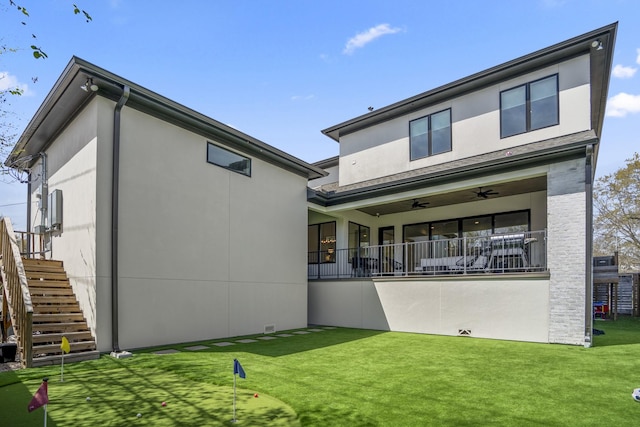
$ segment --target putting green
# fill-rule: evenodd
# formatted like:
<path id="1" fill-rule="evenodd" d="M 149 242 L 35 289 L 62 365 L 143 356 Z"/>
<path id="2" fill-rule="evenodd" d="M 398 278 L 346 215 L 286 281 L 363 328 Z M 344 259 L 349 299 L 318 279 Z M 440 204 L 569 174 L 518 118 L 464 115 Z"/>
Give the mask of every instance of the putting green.
<path id="1" fill-rule="evenodd" d="M 159 371 L 118 369 L 111 372 L 99 372 L 100 381 L 95 381 L 91 372 L 65 373 L 64 382 L 58 377 L 52 377 L 49 381 L 49 399 L 48 412 L 49 426 L 207 426 L 240 425 L 263 426 L 300 426 L 293 409 L 279 400 L 256 391 L 236 388 L 236 420 L 233 424 L 233 387 L 223 386 L 190 381 L 173 374 Z M 12 419 L 12 426 L 40 425 L 43 418 L 43 408 L 28 414 L 27 406 L 31 397 L 40 385 L 39 381 L 29 381 L 22 384 L 15 384 L 0 388 L 0 397 L 7 398 L 15 401 L 13 414 L 3 414 L 2 419 L 7 415 Z"/>

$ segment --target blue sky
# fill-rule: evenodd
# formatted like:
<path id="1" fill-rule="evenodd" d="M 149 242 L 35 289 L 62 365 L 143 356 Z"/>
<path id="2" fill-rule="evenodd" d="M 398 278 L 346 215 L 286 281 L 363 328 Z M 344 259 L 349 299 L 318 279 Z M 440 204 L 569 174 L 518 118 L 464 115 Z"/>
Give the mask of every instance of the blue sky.
<path id="1" fill-rule="evenodd" d="M 17 85 L 25 90 L 24 96 L 11 98 L 9 109 L 15 112 L 16 132 L 21 133 L 71 58 L 77 56 L 309 162 L 338 155 L 338 145 L 319 131 L 367 112 L 368 106 L 379 108 L 603 26 L 619 21 L 614 67 L 597 172 L 598 177 L 617 170 L 640 146 L 640 2 L 635 0 L 408 1 L 290 0 L 259 1 L 75 0 L 13 0 L 28 9 L 30 16 L 26 19 L 5 0 L 0 0 L 0 44 L 19 50 L 0 55 L 0 86 Z M 0 182 L 0 213 L 11 217 L 17 230 L 27 226 L 24 216 L 25 186 Z M 73 3 L 88 11 L 94 20 L 88 23 L 73 12 Z M 30 44 L 37 44 L 49 57 L 45 60 L 33 59 Z"/>

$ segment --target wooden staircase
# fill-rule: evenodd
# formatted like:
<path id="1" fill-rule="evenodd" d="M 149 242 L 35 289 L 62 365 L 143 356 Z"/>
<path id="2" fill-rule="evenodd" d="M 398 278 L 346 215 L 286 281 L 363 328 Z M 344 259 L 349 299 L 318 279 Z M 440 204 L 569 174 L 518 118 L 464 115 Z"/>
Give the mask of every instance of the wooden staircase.
<path id="1" fill-rule="evenodd" d="M 63 335 L 69 340 L 71 352 L 65 355 L 65 362 L 93 359 L 99 358 L 99 353 L 96 349 L 96 344 L 64 270 L 62 261 L 30 259 L 22 259 L 33 306 L 32 327 L 32 343 L 33 366 L 39 366 L 60 363 L 62 352 L 60 347 Z"/>

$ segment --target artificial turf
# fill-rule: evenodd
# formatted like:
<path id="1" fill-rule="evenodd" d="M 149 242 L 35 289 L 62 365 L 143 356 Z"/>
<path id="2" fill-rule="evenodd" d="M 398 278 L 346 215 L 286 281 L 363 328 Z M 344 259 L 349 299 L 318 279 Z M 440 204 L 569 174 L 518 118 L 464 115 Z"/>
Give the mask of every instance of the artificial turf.
<path id="1" fill-rule="evenodd" d="M 60 383 L 60 366 L 0 373 L 0 426 L 42 426 L 43 409 L 27 413 L 27 404 L 44 376 L 49 376 L 48 426 L 207 426 L 232 425 L 233 359 L 239 358 L 248 377 L 237 381 L 237 424 L 256 426 L 516 426 L 547 426 L 636 425 L 640 419 L 640 404 L 631 397 L 632 390 L 640 387 L 640 319 L 624 318 L 615 322 L 608 321 L 596 322 L 596 327 L 606 333 L 595 337 L 593 348 L 374 331 L 341 328 L 243 344 L 236 339 L 225 339 L 235 345 L 217 347 L 214 340 L 197 343 L 209 348 L 196 351 L 185 350 L 194 343 L 171 346 L 181 352 L 167 355 L 152 354 L 155 349 L 136 350 L 132 358 L 117 360 L 104 355 L 100 360 L 65 365 L 65 381 Z"/>

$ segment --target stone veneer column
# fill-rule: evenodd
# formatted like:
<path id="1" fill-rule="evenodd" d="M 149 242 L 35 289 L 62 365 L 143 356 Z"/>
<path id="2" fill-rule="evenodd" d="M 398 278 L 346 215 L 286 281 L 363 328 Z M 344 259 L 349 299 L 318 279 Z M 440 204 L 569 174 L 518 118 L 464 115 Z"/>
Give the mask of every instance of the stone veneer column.
<path id="1" fill-rule="evenodd" d="M 586 245 L 585 236 L 586 222 L 585 165 L 585 159 L 565 161 L 551 165 L 547 179 L 547 246 L 548 266 L 550 273 L 550 283 L 549 342 L 580 345 L 584 345 L 585 311 L 585 269 Z"/>

